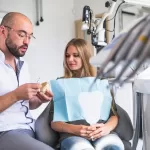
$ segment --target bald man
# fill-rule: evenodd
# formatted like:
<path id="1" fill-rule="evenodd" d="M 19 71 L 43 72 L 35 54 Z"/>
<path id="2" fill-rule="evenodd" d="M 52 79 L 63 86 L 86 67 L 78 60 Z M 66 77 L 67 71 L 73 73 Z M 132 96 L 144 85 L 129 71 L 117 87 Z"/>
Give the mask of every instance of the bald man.
<path id="1" fill-rule="evenodd" d="M 15 12 L 11 12 L 6 14 L 3 19 L 0 26 L 0 150 L 52 150 L 52 148 L 45 144 L 35 139 L 34 126 L 34 121 L 30 114 L 30 109 L 35 109 L 41 105 L 42 103 L 50 101 L 52 98 L 52 94 L 49 90 L 44 94 L 39 92 L 41 85 L 36 83 L 30 83 L 28 69 L 27 65 L 22 58 L 25 54 L 28 48 L 31 39 L 34 38 L 33 33 L 33 27 L 31 21 L 24 15 L 20 13 Z"/>

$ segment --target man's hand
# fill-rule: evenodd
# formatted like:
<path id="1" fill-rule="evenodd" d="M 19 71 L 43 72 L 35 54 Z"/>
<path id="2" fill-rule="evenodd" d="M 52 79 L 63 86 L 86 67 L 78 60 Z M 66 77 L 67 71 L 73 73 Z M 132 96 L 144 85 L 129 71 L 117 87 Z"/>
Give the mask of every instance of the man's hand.
<path id="1" fill-rule="evenodd" d="M 89 137 L 93 140 L 95 140 L 101 137 L 109 134 L 111 130 L 111 126 L 110 128 L 109 125 L 101 123 L 97 123 L 97 124 L 90 126 L 91 128 L 95 127 L 96 129 L 96 130 L 89 134 Z"/>
<path id="2" fill-rule="evenodd" d="M 41 92 L 38 92 L 37 95 L 38 99 L 39 98 L 42 103 L 47 102 L 51 100 L 52 100 L 53 96 L 52 92 L 48 90 L 47 89 L 45 93 Z"/>
<path id="3" fill-rule="evenodd" d="M 29 98 L 29 103 L 30 109 L 36 109 L 37 108 L 43 103 L 51 101 L 53 97 L 53 94 L 49 91 L 44 92 L 46 93 L 40 92 L 38 91 L 36 95 L 30 99 Z"/>
<path id="4" fill-rule="evenodd" d="M 31 99 L 35 96 L 36 96 L 41 87 L 41 85 L 37 83 L 26 83 L 28 84 L 24 84 L 15 89 L 14 91 L 15 97 L 16 95 L 17 100 L 27 100 Z"/>

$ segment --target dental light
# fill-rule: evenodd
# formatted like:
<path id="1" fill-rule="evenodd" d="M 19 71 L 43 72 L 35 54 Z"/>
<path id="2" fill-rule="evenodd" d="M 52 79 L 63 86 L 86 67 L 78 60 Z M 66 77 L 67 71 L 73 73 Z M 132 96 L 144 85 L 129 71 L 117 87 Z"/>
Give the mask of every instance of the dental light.
<path id="1" fill-rule="evenodd" d="M 113 12 L 115 7 L 116 3 L 117 0 L 112 0 L 112 3 L 108 2 L 106 2 L 106 7 L 109 7 L 108 11 L 105 13 L 103 15 L 101 19 L 99 18 L 95 18 L 93 13 L 89 6 L 85 6 L 83 9 L 83 15 L 82 22 L 83 22 L 82 26 L 82 30 L 87 30 L 87 34 L 91 34 L 92 43 L 96 48 L 96 49 L 100 50 L 101 49 L 105 46 L 107 45 L 105 38 L 105 32 L 104 23 L 107 17 L 111 15 L 112 15 Z"/>
<path id="2" fill-rule="evenodd" d="M 95 41 L 94 45 L 92 41 L 92 43 L 96 48 L 100 46 L 104 46 L 105 46 L 97 55 L 92 58 L 91 57 L 90 63 L 94 65 L 94 59 L 101 60 L 101 51 L 105 51 L 107 50 L 109 51 L 108 55 L 105 60 L 101 61 L 100 62 L 99 67 L 100 65 L 100 69 L 97 75 L 96 79 L 105 77 L 111 72 L 115 70 L 119 64 L 122 64 L 122 68 L 121 68 L 119 73 L 114 81 L 114 83 L 118 83 L 121 85 L 125 82 L 130 78 L 133 77 L 145 60 L 147 60 L 150 56 L 150 14 L 138 20 L 135 24 L 130 27 L 128 31 L 122 33 L 117 37 L 109 44 L 106 47 L 104 44 L 101 45 L 101 42 L 104 42 L 104 38 L 100 38 L 105 36 L 104 35 L 104 30 L 103 25 L 106 18 L 107 17 L 113 13 L 114 8 L 116 4 L 116 1 L 112 1 L 112 4 L 108 12 L 104 14 L 101 20 L 102 21 L 96 21 L 96 19 L 88 18 L 92 20 L 90 22 L 87 18 L 88 22 L 86 23 L 92 22 L 89 26 L 88 32 L 91 32 L 92 36 Z M 124 2 L 132 4 L 140 5 L 143 7 L 150 7 L 150 0 L 125 0 Z M 125 72 L 129 66 L 134 63 L 136 64 L 135 70 L 132 72 L 125 78 L 122 77 Z M 106 69 L 110 63 L 113 64 L 109 69 Z M 90 10 L 90 11 L 92 15 L 92 11 Z"/>

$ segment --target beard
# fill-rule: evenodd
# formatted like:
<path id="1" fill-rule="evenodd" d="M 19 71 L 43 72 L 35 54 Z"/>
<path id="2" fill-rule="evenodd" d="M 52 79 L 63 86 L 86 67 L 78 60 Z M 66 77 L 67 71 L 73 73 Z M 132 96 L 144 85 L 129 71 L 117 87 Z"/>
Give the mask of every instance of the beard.
<path id="1" fill-rule="evenodd" d="M 26 54 L 24 53 L 26 52 L 22 53 L 18 50 L 23 47 L 29 47 L 27 46 L 29 45 L 25 44 L 21 46 L 18 46 L 14 43 L 13 42 L 9 37 L 10 36 L 8 36 L 5 42 L 5 44 L 10 53 L 14 56 L 18 58 L 21 57 L 22 57 Z"/>

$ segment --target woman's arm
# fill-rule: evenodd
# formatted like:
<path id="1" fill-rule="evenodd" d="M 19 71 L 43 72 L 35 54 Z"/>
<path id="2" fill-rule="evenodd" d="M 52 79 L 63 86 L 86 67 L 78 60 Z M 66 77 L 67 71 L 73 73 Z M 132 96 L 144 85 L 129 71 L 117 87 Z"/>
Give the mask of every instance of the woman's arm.
<path id="1" fill-rule="evenodd" d="M 76 131 L 75 132 L 76 128 L 75 125 L 70 124 L 63 122 L 57 121 L 59 122 L 51 122 L 51 128 L 54 130 L 58 132 L 63 132 L 73 134 L 77 134 L 75 133 Z"/>
<path id="2" fill-rule="evenodd" d="M 89 138 L 89 135 L 92 131 L 93 133 L 94 128 L 89 128 L 89 126 L 81 125 L 76 125 L 70 124 L 63 122 L 51 122 L 51 128 L 56 131 L 59 132 L 61 132 L 73 134 L 79 136 L 86 137 L 84 138 Z"/>
<path id="3" fill-rule="evenodd" d="M 100 138 L 102 136 L 108 135 L 112 130 L 114 130 L 118 123 L 118 116 L 111 116 L 108 121 L 104 124 L 102 123 L 98 123 L 92 126 L 92 127 L 96 127 L 96 130 L 89 134 L 89 137 L 94 140 Z"/>
<path id="4" fill-rule="evenodd" d="M 118 123 L 118 116 L 111 116 L 105 124 L 108 128 L 110 131 L 110 132 L 115 129 Z"/>

